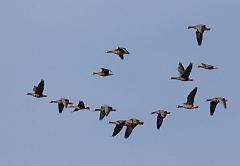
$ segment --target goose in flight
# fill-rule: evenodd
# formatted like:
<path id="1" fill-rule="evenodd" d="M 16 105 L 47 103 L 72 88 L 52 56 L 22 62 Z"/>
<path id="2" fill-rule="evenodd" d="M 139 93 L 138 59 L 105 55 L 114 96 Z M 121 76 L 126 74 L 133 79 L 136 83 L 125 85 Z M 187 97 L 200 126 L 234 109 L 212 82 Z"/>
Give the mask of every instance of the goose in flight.
<path id="1" fill-rule="evenodd" d="M 145 123 L 137 119 L 129 119 L 128 121 L 127 119 L 125 123 L 126 129 L 125 133 L 124 138 L 127 138 L 125 139 L 129 138 L 129 137 L 131 134 L 134 128 L 138 125 L 142 125 Z"/>
<path id="2" fill-rule="evenodd" d="M 212 28 L 208 28 L 206 25 L 200 24 L 192 26 L 188 26 L 188 29 L 192 29 L 192 28 L 196 30 L 196 35 L 197 41 L 199 46 L 201 46 L 203 38 L 203 35 L 204 31 L 210 31 L 211 29 Z"/>
<path id="3" fill-rule="evenodd" d="M 178 105 L 177 108 L 193 109 L 200 107 L 199 106 L 195 105 L 194 104 L 194 99 L 198 89 L 196 86 L 189 94 L 187 97 L 187 102 L 185 103 L 182 104 L 184 105 Z"/>
<path id="4" fill-rule="evenodd" d="M 157 129 L 161 129 L 160 128 L 163 122 L 163 119 L 166 118 L 167 115 L 171 113 L 163 110 L 158 110 L 156 111 L 150 113 L 153 114 L 157 114 Z"/>
<path id="5" fill-rule="evenodd" d="M 215 97 L 211 99 L 207 99 L 206 101 L 210 101 L 210 114 L 212 117 L 214 113 L 217 105 L 219 103 L 221 103 L 226 110 L 227 106 L 227 99 L 226 99 L 223 97 Z"/>
<path id="6" fill-rule="evenodd" d="M 104 117 L 109 115 L 109 113 L 113 111 L 114 113 L 116 110 L 117 109 L 113 109 L 113 107 L 106 105 L 104 105 L 99 108 L 101 109 L 96 109 L 93 111 L 99 111 L 100 113 L 99 121 L 100 119 L 101 121 Z"/>
<path id="7" fill-rule="evenodd" d="M 112 122 L 114 121 L 109 121 L 109 124 L 115 124 L 115 127 L 113 132 L 112 137 L 116 136 L 122 129 L 125 124 L 126 120 L 118 120 L 116 121 Z"/>
<path id="8" fill-rule="evenodd" d="M 89 110 L 90 108 L 85 106 L 85 103 L 82 101 L 78 101 L 80 102 L 76 105 L 70 105 L 69 108 L 76 108 L 71 112 L 76 112 L 77 111 L 86 109 Z"/>
<path id="9" fill-rule="evenodd" d="M 112 71 L 106 68 L 101 68 L 101 71 L 99 72 L 93 72 L 93 75 L 95 75 L 104 76 L 102 77 L 113 75 Z"/>
<path id="10" fill-rule="evenodd" d="M 33 92 L 28 93 L 25 95 L 30 95 L 37 98 L 47 97 L 47 96 L 43 94 L 44 88 L 44 80 L 43 79 L 39 82 L 38 86 L 34 86 L 33 88 Z"/>
<path id="11" fill-rule="evenodd" d="M 179 62 L 178 67 L 179 76 L 175 77 L 171 77 L 170 79 L 174 79 L 182 81 L 193 81 L 193 80 L 189 78 L 192 68 L 192 67 L 193 66 L 191 62 L 185 70 L 181 62 Z"/>
<path id="12" fill-rule="evenodd" d="M 61 98 L 58 100 L 53 100 L 49 102 L 52 103 L 57 103 L 58 104 L 58 108 L 60 115 L 63 111 L 64 107 L 66 108 L 69 106 L 67 105 L 72 105 L 73 103 L 69 101 L 70 100 L 65 98 Z"/>
<path id="13" fill-rule="evenodd" d="M 118 55 L 119 55 L 119 56 L 123 61 L 124 57 L 124 54 L 130 54 L 128 50 L 126 48 L 122 47 L 118 47 L 118 48 L 111 50 L 106 51 L 106 53 L 112 53 Z"/>
<path id="14" fill-rule="evenodd" d="M 218 69 L 218 67 L 211 65 L 203 63 L 202 62 L 199 66 L 198 64 L 198 68 L 201 68 L 209 70 Z"/>

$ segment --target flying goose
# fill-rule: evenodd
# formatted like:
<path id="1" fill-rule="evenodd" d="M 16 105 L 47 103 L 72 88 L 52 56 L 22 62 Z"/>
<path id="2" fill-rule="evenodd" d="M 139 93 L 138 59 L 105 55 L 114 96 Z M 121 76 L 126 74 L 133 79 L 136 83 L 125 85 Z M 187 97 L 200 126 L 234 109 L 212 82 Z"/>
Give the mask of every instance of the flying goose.
<path id="1" fill-rule="evenodd" d="M 218 67 L 215 67 L 215 66 L 203 63 L 202 62 L 199 66 L 198 64 L 198 68 L 203 68 L 209 70 L 218 69 Z"/>
<path id="2" fill-rule="evenodd" d="M 153 114 L 157 114 L 157 129 L 160 129 L 161 126 L 164 118 L 169 114 L 171 113 L 163 110 L 158 110 L 156 111 L 150 113 Z"/>
<path id="3" fill-rule="evenodd" d="M 42 79 L 38 85 L 39 86 L 34 86 L 33 88 L 33 92 L 29 93 L 25 94 L 27 95 L 30 95 L 37 98 L 46 97 L 47 97 L 47 96 L 43 94 L 44 88 L 44 80 Z"/>
<path id="4" fill-rule="evenodd" d="M 135 127 L 138 125 L 142 125 L 145 123 L 137 119 L 128 119 L 130 120 L 126 120 L 125 124 L 126 128 L 124 139 L 125 137 L 127 139 L 130 135 Z"/>
<path id="5" fill-rule="evenodd" d="M 182 105 L 178 105 L 177 108 L 194 109 L 199 107 L 196 105 L 194 105 L 194 99 L 197 92 L 197 89 L 199 88 L 195 87 L 189 94 L 187 97 L 187 102 Z"/>
<path id="6" fill-rule="evenodd" d="M 217 105 L 219 103 L 223 104 L 223 106 L 226 110 L 227 106 L 226 102 L 227 104 L 227 99 L 224 98 L 224 97 L 215 97 L 211 99 L 207 99 L 206 101 L 210 101 L 210 114 L 212 117 L 214 113 Z"/>
<path id="7" fill-rule="evenodd" d="M 95 75 L 104 76 L 102 77 L 113 75 L 112 71 L 108 69 L 104 68 L 103 69 L 102 67 L 100 72 L 93 72 L 93 75 Z M 110 72 L 111 72 L 111 73 L 110 74 Z"/>
<path id="8" fill-rule="evenodd" d="M 171 77 L 170 79 L 174 79 L 182 81 L 193 81 L 193 80 L 189 78 L 192 68 L 192 64 L 191 62 L 185 70 L 181 62 L 179 62 L 178 68 L 179 76 L 175 77 Z"/>
<path id="9" fill-rule="evenodd" d="M 116 125 L 113 132 L 112 137 L 116 136 L 122 129 L 125 124 L 126 121 L 124 120 L 120 120 L 113 122 L 114 121 L 109 121 L 109 124 L 115 124 Z"/>
<path id="10" fill-rule="evenodd" d="M 60 100 L 53 100 L 49 102 L 52 103 L 57 103 L 58 105 L 59 114 L 60 113 L 62 113 L 65 106 L 66 109 L 70 103 L 70 105 L 73 104 L 73 103 L 68 100 L 70 99 L 62 98 L 58 99 Z"/>
<path id="11" fill-rule="evenodd" d="M 192 29 L 190 28 L 196 29 L 196 36 L 199 47 L 200 45 L 201 47 L 203 36 L 204 31 L 209 31 L 212 29 L 205 26 L 207 25 L 199 24 L 198 25 L 190 26 L 188 26 L 188 29 Z"/>
<path id="12" fill-rule="evenodd" d="M 129 54 L 129 52 L 126 48 L 122 47 L 119 47 L 113 50 L 106 51 L 106 53 L 113 53 L 117 55 L 119 55 L 119 56 L 123 61 L 124 57 L 124 54 Z"/>
<path id="13" fill-rule="evenodd" d="M 114 109 L 110 106 L 106 105 L 103 105 L 103 107 L 102 105 L 100 109 L 96 109 L 93 111 L 99 111 L 100 113 L 99 121 L 100 120 L 101 120 L 106 116 L 108 116 L 111 111 L 116 111 L 116 109 Z"/>
<path id="14" fill-rule="evenodd" d="M 90 108 L 85 106 L 85 103 L 83 101 L 79 101 L 78 105 L 72 105 L 68 107 L 71 108 L 76 108 L 71 112 L 76 112 L 77 111 L 86 109 L 89 110 Z"/>

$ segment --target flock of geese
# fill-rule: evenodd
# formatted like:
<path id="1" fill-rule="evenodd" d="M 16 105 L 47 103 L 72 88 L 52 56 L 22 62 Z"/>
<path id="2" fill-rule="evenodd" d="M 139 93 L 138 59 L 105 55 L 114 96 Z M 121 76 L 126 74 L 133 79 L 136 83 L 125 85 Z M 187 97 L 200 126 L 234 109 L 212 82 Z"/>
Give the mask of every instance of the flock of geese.
<path id="1" fill-rule="evenodd" d="M 126 125 L 125 136 L 123 137 L 128 138 L 133 130 L 137 125 L 143 125 L 144 123 L 143 121 L 133 118 L 126 120 L 109 121 L 109 124 L 115 124 L 115 127 L 112 136 L 116 136 L 123 128 Z M 76 112 L 82 110 L 90 110 L 89 106 L 85 106 L 85 102 L 81 101 L 76 105 L 68 99 L 64 98 L 59 99 L 50 101 L 50 103 L 56 103 L 58 106 L 59 113 L 63 112 L 64 108 L 71 108 L 74 110 L 71 112 Z M 180 61 L 178 65 L 178 69 L 179 75 L 177 76 L 169 78 L 182 81 L 193 81 L 193 79 L 189 78 L 193 65 L 191 62 L 186 69 L 184 67 Z M 178 105 L 177 108 L 191 109 L 195 109 L 200 106 L 194 105 L 194 99 L 198 89 L 196 86 L 189 94 L 187 97 L 187 101 L 181 105 Z M 192 29 L 192 28 L 196 30 L 196 36 L 198 45 L 201 46 L 203 38 L 204 31 L 210 31 L 211 29 L 202 24 L 200 24 L 193 26 L 189 26 L 188 29 Z M 227 105 L 226 104 L 227 100 L 223 97 L 215 97 L 207 100 L 206 101 L 210 102 L 210 115 L 213 116 L 215 110 L 218 103 L 221 103 L 226 110 Z M 26 94 L 37 98 L 48 97 L 43 94 L 44 88 L 44 80 L 41 80 L 39 84 L 33 87 L 33 91 Z M 107 105 L 104 105 L 99 108 L 92 111 L 99 111 L 100 115 L 99 119 L 102 120 L 106 116 L 108 116 L 110 112 L 114 112 L 117 110 Z M 158 110 L 150 113 L 157 115 L 157 129 L 160 129 L 164 119 L 170 112 L 163 110 Z M 117 55 L 123 60 L 125 54 L 130 54 L 128 50 L 122 47 L 117 48 L 112 50 L 106 51 L 106 53 L 112 53 Z M 109 69 L 105 68 L 101 68 L 101 71 L 93 72 L 93 75 L 98 75 L 104 77 L 113 75 L 113 72 Z M 214 70 L 219 68 L 212 65 L 202 63 L 197 67 L 209 70 Z"/>

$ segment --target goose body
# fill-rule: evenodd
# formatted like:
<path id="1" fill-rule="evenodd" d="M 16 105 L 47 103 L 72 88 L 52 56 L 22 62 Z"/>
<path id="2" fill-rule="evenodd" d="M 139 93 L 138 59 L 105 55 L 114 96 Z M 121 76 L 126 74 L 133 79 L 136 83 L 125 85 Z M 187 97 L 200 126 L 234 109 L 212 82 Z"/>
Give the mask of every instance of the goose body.
<path id="1" fill-rule="evenodd" d="M 206 25 L 200 24 L 192 26 L 188 26 L 188 29 L 195 29 L 196 31 L 196 35 L 197 41 L 199 46 L 201 46 L 203 38 L 203 33 L 206 31 L 210 31 L 211 29 L 212 28 L 208 28 Z"/>
<path id="2" fill-rule="evenodd" d="M 124 55 L 126 54 L 130 54 L 128 50 L 124 47 L 118 47 L 118 48 L 111 50 L 106 51 L 106 53 L 112 53 L 117 55 L 123 60 L 124 59 Z"/>
<path id="3" fill-rule="evenodd" d="M 202 62 L 199 66 L 198 64 L 198 68 L 201 68 L 209 70 L 218 69 L 218 67 L 211 65 L 203 63 Z"/>
<path id="4" fill-rule="evenodd" d="M 93 72 L 93 75 L 98 75 L 103 77 L 113 75 L 112 71 L 106 68 L 101 68 L 101 71 L 99 72 Z"/>

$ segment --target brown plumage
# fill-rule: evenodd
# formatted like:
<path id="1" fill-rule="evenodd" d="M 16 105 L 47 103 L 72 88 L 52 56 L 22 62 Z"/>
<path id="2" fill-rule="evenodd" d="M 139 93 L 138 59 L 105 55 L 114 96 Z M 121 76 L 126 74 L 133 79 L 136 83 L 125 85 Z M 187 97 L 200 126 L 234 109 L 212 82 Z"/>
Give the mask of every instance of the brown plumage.
<path id="1" fill-rule="evenodd" d="M 113 50 L 106 51 L 106 53 L 112 53 L 118 55 L 119 55 L 119 57 L 123 60 L 124 58 L 124 54 L 130 54 L 128 50 L 126 48 L 122 47 L 119 47 Z"/>
<path id="2" fill-rule="evenodd" d="M 103 107 L 102 105 L 100 109 L 96 109 L 93 111 L 99 111 L 100 113 L 99 121 L 100 120 L 101 120 L 106 116 L 108 116 L 110 112 L 115 112 L 116 110 L 117 109 L 113 109 L 111 106 L 105 105 L 103 105 Z"/>
<path id="3" fill-rule="evenodd" d="M 83 101 L 79 101 L 78 105 L 73 105 L 75 106 L 72 105 L 68 107 L 71 108 L 76 108 L 71 112 L 76 112 L 77 111 L 86 109 L 89 110 L 90 108 L 85 106 L 85 103 Z"/>
<path id="4" fill-rule="evenodd" d="M 116 125 L 113 132 L 112 137 L 116 136 L 122 129 L 125 124 L 126 121 L 124 120 L 120 120 L 113 122 L 114 121 L 109 121 L 109 124 L 115 124 Z"/>
<path id="5" fill-rule="evenodd" d="M 179 76 L 175 77 L 171 77 L 170 79 L 174 79 L 182 81 L 193 81 L 193 80 L 189 78 L 192 68 L 192 64 L 191 62 L 185 70 L 181 62 L 179 62 L 178 68 Z"/>
<path id="6" fill-rule="evenodd" d="M 57 103 L 58 104 L 58 108 L 60 115 L 63 111 L 64 107 L 67 108 L 68 106 L 69 105 L 74 104 L 68 100 L 70 99 L 62 98 L 58 99 L 60 100 L 53 100 L 49 102 L 52 103 Z"/>
<path id="7" fill-rule="evenodd" d="M 129 138 L 129 137 L 131 134 L 134 128 L 138 125 L 142 125 L 145 123 L 137 119 L 129 119 L 128 121 L 127 119 L 125 123 L 126 129 L 125 133 L 124 138 L 127 138 L 125 139 Z"/>
<path id="8" fill-rule="evenodd" d="M 187 97 L 187 102 L 182 105 L 178 105 L 177 108 L 194 109 L 199 107 L 196 105 L 194 105 L 194 99 L 197 92 L 197 89 L 199 88 L 195 87 L 189 94 Z"/>
<path id="9" fill-rule="evenodd" d="M 198 64 L 198 68 L 203 68 L 209 70 L 218 69 L 218 67 L 215 67 L 215 66 L 203 63 L 202 62 L 199 66 Z"/>
<path id="10" fill-rule="evenodd" d="M 207 99 L 206 101 L 210 101 L 210 114 L 212 117 L 214 113 L 217 105 L 219 103 L 223 104 L 223 106 L 226 110 L 227 106 L 226 102 L 227 104 L 227 99 L 224 98 L 224 97 L 215 97 L 211 99 Z"/>
<path id="11" fill-rule="evenodd" d="M 47 96 L 43 94 L 44 88 L 44 80 L 42 79 L 38 85 L 39 86 L 34 86 L 33 88 L 33 92 L 29 93 L 25 94 L 27 95 L 30 95 L 37 98 L 46 97 L 47 97 Z"/>
<path id="12" fill-rule="evenodd" d="M 190 28 L 196 29 L 196 35 L 197 41 L 199 46 L 201 46 L 203 38 L 203 35 L 204 31 L 209 31 L 212 29 L 205 26 L 207 25 L 199 24 L 198 25 L 190 26 L 188 26 L 188 29 L 192 29 Z"/>
<path id="13" fill-rule="evenodd" d="M 95 75 L 104 76 L 102 77 L 113 75 L 112 71 L 106 68 L 101 68 L 101 71 L 99 72 L 93 72 L 93 75 Z"/>
<path id="14" fill-rule="evenodd" d="M 171 113 L 163 110 L 158 110 L 150 113 L 153 114 L 157 114 L 157 129 L 161 129 L 160 128 L 163 122 L 163 119 L 169 114 Z"/>

